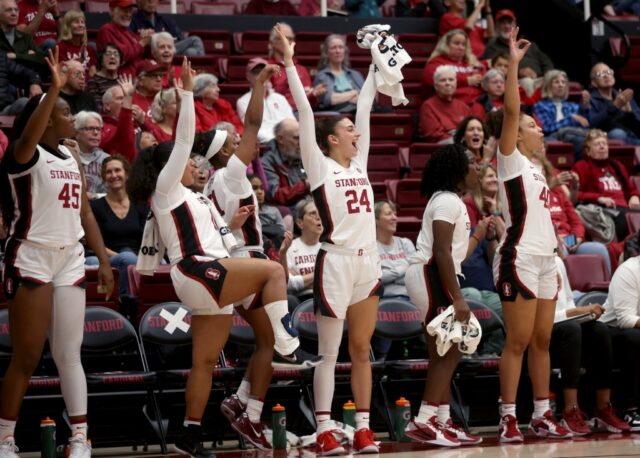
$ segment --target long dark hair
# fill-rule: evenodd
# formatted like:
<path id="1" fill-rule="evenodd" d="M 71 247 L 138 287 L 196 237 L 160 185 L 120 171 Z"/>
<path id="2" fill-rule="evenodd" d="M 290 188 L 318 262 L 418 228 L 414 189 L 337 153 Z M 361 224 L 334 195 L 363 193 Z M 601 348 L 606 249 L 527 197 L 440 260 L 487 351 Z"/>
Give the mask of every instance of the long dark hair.
<path id="1" fill-rule="evenodd" d="M 174 147 L 174 142 L 165 142 L 158 145 L 143 149 L 138 155 L 133 164 L 129 178 L 126 184 L 128 193 L 131 200 L 136 203 L 141 203 L 146 205 L 151 195 L 155 189 L 158 176 L 168 160 Z"/>
<path id="2" fill-rule="evenodd" d="M 14 217 L 15 208 L 15 204 L 8 175 L 9 169 L 9 161 L 13 159 L 13 151 L 16 142 L 22 135 L 31 116 L 39 104 L 42 96 L 38 95 L 31 98 L 27 103 L 25 107 L 15 120 L 10 135 L 10 143 L 0 164 L 0 203 L 3 226 L 8 230 Z"/>
<path id="3" fill-rule="evenodd" d="M 346 118 L 344 116 L 332 116 L 330 117 L 324 117 L 316 119 L 315 123 L 316 129 L 316 142 L 324 152 L 328 155 L 330 151 L 330 145 L 328 140 L 328 136 L 335 134 L 336 126 L 339 122 Z"/>
<path id="4" fill-rule="evenodd" d="M 460 183 L 465 179 L 469 169 L 469 158 L 466 152 L 466 148 L 459 144 L 447 145 L 435 151 L 430 158 L 423 172 L 421 184 L 421 192 L 429 199 L 434 194 L 439 191 L 443 191 L 458 192 Z"/>
<path id="5" fill-rule="evenodd" d="M 466 146 L 464 142 L 464 137 L 469 123 L 473 120 L 480 122 L 483 132 L 484 136 L 483 143 L 486 143 L 489 137 L 486 125 L 481 119 L 476 116 L 471 115 L 465 118 L 457 125 L 456 130 L 454 136 L 453 142 L 457 144 L 462 144 Z"/>

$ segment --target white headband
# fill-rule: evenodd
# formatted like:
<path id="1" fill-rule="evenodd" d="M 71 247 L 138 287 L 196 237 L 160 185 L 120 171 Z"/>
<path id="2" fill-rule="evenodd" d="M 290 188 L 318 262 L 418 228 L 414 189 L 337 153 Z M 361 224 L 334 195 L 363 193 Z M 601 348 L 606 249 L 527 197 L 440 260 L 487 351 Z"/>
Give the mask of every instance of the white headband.
<path id="1" fill-rule="evenodd" d="M 216 155 L 224 144 L 227 138 L 228 134 L 227 130 L 215 130 L 215 134 L 207 151 L 205 155 L 205 159 L 209 160 Z"/>

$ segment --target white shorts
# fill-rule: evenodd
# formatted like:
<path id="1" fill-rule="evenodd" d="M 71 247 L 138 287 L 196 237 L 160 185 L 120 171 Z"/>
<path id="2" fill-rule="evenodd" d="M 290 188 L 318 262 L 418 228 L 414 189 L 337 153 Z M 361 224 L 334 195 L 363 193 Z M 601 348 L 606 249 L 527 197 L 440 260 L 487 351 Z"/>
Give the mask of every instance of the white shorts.
<path id="1" fill-rule="evenodd" d="M 231 315 L 233 311 L 233 304 L 219 307 L 219 299 L 226 275 L 226 269 L 216 260 L 207 260 L 193 256 L 183 259 L 173 266 L 170 273 L 173 285 L 178 297 L 184 305 L 190 309 L 193 315 Z"/>
<path id="2" fill-rule="evenodd" d="M 38 285 L 52 283 L 54 287 L 67 286 L 84 286 L 85 276 L 85 266 L 84 247 L 79 242 L 75 245 L 66 247 L 55 248 L 9 238 L 6 244 L 5 265 L 3 273 L 3 283 L 5 296 L 10 299 L 15 297 L 19 284 Z"/>
<path id="3" fill-rule="evenodd" d="M 345 319 L 348 306 L 362 301 L 374 295 L 380 295 L 381 262 L 377 251 L 369 251 L 360 256 L 329 252 L 323 248 L 317 253 L 313 289 L 315 310 L 325 316 L 341 319 Z"/>
<path id="4" fill-rule="evenodd" d="M 451 295 L 441 280 L 436 266 L 434 261 L 430 264 L 411 264 L 408 268 L 405 274 L 405 285 L 412 303 L 418 308 L 421 318 L 423 324 L 426 325 L 437 315 L 440 308 L 446 308 L 452 304 L 452 300 Z"/>
<path id="5" fill-rule="evenodd" d="M 496 289 L 502 301 L 514 302 L 519 292 L 524 299 L 556 299 L 559 287 L 555 255 L 534 255 L 517 252 L 517 250 L 505 250 L 494 255 L 493 272 Z"/>
<path id="6" fill-rule="evenodd" d="M 242 307 L 246 310 L 251 310 L 262 307 L 263 305 L 261 298 L 261 294 L 256 294 L 254 293 L 238 302 L 233 305 L 236 307 Z M 239 250 L 234 252 L 230 255 L 234 258 L 246 258 L 263 259 L 268 260 L 269 258 L 263 253 L 259 251 L 253 250 Z"/>

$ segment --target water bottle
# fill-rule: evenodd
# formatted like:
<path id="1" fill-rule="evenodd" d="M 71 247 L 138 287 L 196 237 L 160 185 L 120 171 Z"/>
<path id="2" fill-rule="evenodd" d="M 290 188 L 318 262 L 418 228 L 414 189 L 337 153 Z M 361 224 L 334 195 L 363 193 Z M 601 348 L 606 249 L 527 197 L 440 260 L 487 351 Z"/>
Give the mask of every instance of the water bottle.
<path id="1" fill-rule="evenodd" d="M 351 400 L 350 400 L 343 405 L 343 422 L 345 425 L 349 425 L 355 428 L 356 423 L 355 421 L 356 407 L 355 403 Z"/>
<path id="2" fill-rule="evenodd" d="M 45 417 L 41 422 L 41 458 L 56 458 L 57 454 L 56 445 L 56 425 L 55 421 L 48 417 Z"/>
<path id="3" fill-rule="evenodd" d="M 395 424 L 396 440 L 399 442 L 408 442 L 411 440 L 404 435 L 405 429 L 411 418 L 411 406 L 409 401 L 403 397 L 400 397 L 395 404 Z"/>
<path id="4" fill-rule="evenodd" d="M 286 449 L 287 444 L 286 431 L 286 415 L 285 408 L 279 404 L 276 404 L 272 409 L 272 424 L 273 436 L 272 443 L 273 449 Z"/>

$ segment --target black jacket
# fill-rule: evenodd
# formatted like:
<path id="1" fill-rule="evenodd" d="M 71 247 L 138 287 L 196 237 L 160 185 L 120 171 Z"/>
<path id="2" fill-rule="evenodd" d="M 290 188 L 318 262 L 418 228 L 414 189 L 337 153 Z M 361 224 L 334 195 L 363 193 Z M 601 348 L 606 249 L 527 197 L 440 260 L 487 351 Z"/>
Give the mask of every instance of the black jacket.
<path id="1" fill-rule="evenodd" d="M 5 52 L 0 51 L 0 109 L 4 108 L 12 103 L 17 99 L 17 95 L 15 91 L 16 86 L 22 88 L 28 91 L 30 85 L 35 84 L 41 84 L 40 76 L 34 71 L 24 66 L 12 59 L 8 58 Z"/>

